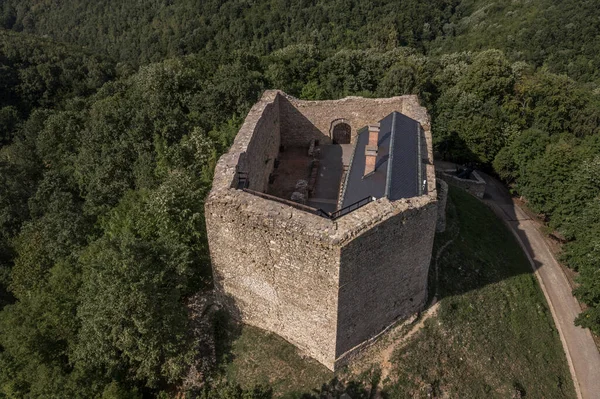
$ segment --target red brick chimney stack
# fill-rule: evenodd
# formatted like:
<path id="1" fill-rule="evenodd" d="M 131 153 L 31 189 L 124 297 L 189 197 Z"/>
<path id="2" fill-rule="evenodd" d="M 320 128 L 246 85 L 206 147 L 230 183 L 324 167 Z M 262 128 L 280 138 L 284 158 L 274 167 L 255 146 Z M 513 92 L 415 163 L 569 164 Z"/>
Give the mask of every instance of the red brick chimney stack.
<path id="1" fill-rule="evenodd" d="M 378 149 L 378 143 L 380 126 L 378 122 L 377 124 L 368 125 L 369 140 L 365 150 L 365 167 L 364 176 L 365 176 L 375 171 L 376 161 Z"/>

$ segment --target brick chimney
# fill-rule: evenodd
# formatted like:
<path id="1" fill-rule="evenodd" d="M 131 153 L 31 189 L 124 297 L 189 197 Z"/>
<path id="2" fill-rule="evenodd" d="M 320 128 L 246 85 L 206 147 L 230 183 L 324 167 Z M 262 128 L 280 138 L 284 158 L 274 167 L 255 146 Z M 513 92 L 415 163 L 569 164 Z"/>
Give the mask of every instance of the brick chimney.
<path id="1" fill-rule="evenodd" d="M 365 167 L 364 176 L 365 176 L 375 171 L 376 161 L 378 149 L 378 143 L 380 126 L 379 123 L 368 125 L 368 130 L 369 138 L 368 143 L 365 149 Z"/>

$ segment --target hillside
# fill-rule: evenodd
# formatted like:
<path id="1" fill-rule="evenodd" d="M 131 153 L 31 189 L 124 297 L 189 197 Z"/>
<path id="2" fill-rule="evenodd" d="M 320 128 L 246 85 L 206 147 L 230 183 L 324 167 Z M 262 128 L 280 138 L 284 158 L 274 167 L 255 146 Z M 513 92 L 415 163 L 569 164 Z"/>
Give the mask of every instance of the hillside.
<path id="1" fill-rule="evenodd" d="M 323 50 L 333 50 L 343 48 L 392 48 L 398 46 L 420 46 L 421 42 L 442 34 L 442 27 L 449 19 L 458 0 L 436 0 L 427 4 L 416 0 L 397 2 L 386 0 L 371 1 L 363 0 L 324 1 L 320 0 L 275 0 L 255 2 L 238 0 L 216 1 L 183 0 L 179 1 L 144 1 L 118 2 L 107 0 L 90 3 L 82 0 L 59 2 L 44 0 L 5 0 L 0 15 L 0 27 L 48 36 L 56 40 L 80 45 L 112 56 L 117 60 L 143 64 L 170 57 L 201 52 L 216 58 L 237 49 L 263 55 L 292 44 L 312 44 Z M 429 28 L 423 32 L 425 23 Z"/>
<path id="2" fill-rule="evenodd" d="M 59 3 L 47 0 L 4 0 L 0 7 L 0 27 L 16 31 L 38 34 L 63 42 L 79 45 L 112 57 L 116 60 L 141 64 L 159 61 L 165 58 L 195 53 L 205 53 L 218 58 L 232 51 L 242 49 L 262 56 L 292 44 L 311 44 L 323 51 L 375 48 L 387 50 L 400 46 L 409 46 L 434 54 L 469 50 L 478 51 L 493 48 L 502 49 L 512 61 L 524 61 L 537 66 L 547 65 L 553 72 L 567 74 L 574 79 L 587 82 L 598 82 L 600 66 L 600 12 L 595 2 L 590 0 L 559 1 L 555 0 L 511 1 L 473 0 L 398 1 L 382 0 L 375 1 L 357 0 L 330 1 L 308 0 L 299 2 L 280 0 L 252 2 L 236 0 L 220 1 L 200 1 L 194 0 L 117 2 L 106 0 L 91 3 L 79 0 Z"/>
<path id="3" fill-rule="evenodd" d="M 575 393 L 558 333 L 554 325 L 550 311 L 525 255 L 506 226 L 486 206 L 467 194 L 451 186 L 448 207 L 447 231 L 436 235 L 434 257 L 440 261 L 431 268 L 431 280 L 435 281 L 435 266 L 439 269 L 439 284 L 436 291 L 440 300 L 434 307 L 438 311 L 423 312 L 420 322 L 397 328 L 364 352 L 350 367 L 337 373 L 348 379 L 362 382 L 365 387 L 380 391 L 385 398 L 445 397 L 476 398 L 505 398 L 515 396 L 543 398 L 575 398 Z M 249 388 L 258 383 L 270 383 L 277 397 L 290 398 L 300 397 L 301 392 L 328 382 L 331 376 L 329 371 L 311 359 L 301 359 L 293 346 L 275 336 L 252 327 L 245 327 L 233 335 L 233 343 L 225 356 L 225 374 Z M 368 398 L 372 396 L 359 393 L 351 398 Z"/>
<path id="4" fill-rule="evenodd" d="M 599 73 L 600 59 L 599 53 L 600 47 L 600 13 L 596 1 L 584 0 L 563 1 L 553 0 L 515 1 L 462 0 L 449 24 L 444 30 L 452 33 L 439 38 L 431 46 L 432 52 L 437 54 L 449 52 L 470 50 L 475 51 L 491 48 L 502 49 L 511 59 L 524 61 L 537 66 L 547 65 L 554 73 L 566 74 L 572 78 L 585 82 L 598 82 L 600 77 Z"/>

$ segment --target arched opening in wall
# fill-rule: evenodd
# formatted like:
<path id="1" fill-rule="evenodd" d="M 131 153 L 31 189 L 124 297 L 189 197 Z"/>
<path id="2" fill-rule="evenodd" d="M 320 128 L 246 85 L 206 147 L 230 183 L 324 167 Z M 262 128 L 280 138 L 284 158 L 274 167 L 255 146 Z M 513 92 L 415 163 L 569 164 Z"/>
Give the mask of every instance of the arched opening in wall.
<path id="1" fill-rule="evenodd" d="M 351 140 L 351 128 L 349 124 L 344 120 L 343 119 L 332 122 L 331 133 L 332 140 L 333 144 L 350 144 Z"/>

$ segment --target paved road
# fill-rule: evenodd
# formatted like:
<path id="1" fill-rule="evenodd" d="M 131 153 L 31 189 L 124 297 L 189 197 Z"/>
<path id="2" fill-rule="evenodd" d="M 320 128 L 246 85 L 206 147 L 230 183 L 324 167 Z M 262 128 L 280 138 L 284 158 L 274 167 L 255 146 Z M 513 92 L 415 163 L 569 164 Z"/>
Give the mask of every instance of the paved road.
<path id="1" fill-rule="evenodd" d="M 548 302 L 564 348 L 573 378 L 578 397 L 585 399 L 600 398 L 600 355 L 589 330 L 574 326 L 574 319 L 582 311 L 577 301 L 572 295 L 572 291 L 568 281 L 561 267 L 554 258 L 538 228 L 539 224 L 528 217 L 526 213 L 513 202 L 510 195 L 505 187 L 495 179 L 478 171 L 487 182 L 485 201 L 510 227 L 528 256 L 543 291 Z M 444 167 L 452 165 L 440 161 L 440 166 Z"/>

